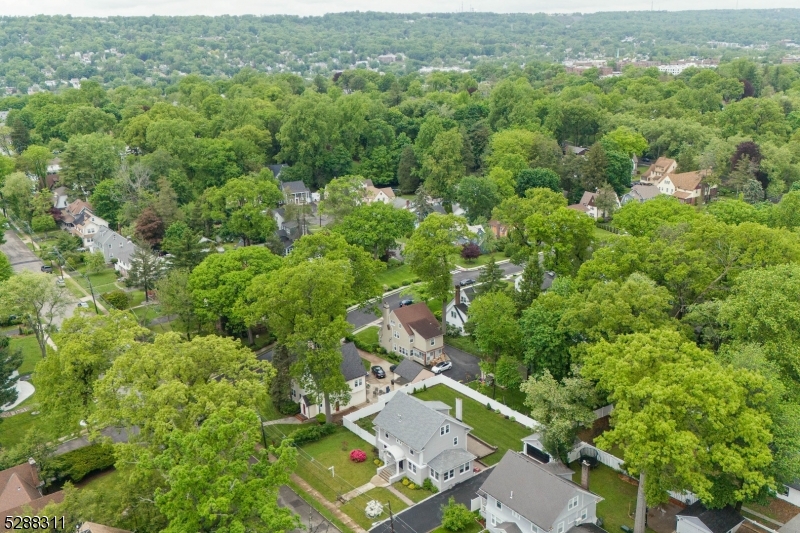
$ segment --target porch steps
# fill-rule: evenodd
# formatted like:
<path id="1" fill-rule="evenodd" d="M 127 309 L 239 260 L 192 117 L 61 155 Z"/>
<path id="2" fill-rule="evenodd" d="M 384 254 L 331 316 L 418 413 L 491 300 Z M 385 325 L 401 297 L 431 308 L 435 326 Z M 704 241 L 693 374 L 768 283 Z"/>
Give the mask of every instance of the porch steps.
<path id="1" fill-rule="evenodd" d="M 385 468 L 386 469 L 381 470 L 379 476 L 385 480 L 388 484 L 390 482 L 391 474 L 390 470 Z"/>

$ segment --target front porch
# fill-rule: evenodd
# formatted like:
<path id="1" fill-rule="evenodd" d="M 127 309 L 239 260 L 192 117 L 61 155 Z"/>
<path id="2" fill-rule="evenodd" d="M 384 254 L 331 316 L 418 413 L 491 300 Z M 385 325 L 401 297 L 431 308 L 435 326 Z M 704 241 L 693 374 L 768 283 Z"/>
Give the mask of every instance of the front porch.
<path id="1" fill-rule="evenodd" d="M 406 457 L 404 452 L 399 446 L 393 445 L 388 445 L 383 451 L 383 459 L 385 464 L 377 469 L 377 475 L 385 480 L 390 484 L 400 480 L 406 475 L 405 470 Z"/>

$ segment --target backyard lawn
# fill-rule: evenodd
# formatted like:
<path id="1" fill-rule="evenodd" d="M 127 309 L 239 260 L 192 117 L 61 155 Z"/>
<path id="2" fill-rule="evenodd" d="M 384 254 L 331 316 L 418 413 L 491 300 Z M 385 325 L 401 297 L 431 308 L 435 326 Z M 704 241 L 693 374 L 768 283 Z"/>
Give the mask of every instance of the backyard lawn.
<path id="1" fill-rule="evenodd" d="M 387 502 L 390 502 L 392 511 L 395 514 L 408 506 L 404 503 L 386 488 L 374 488 L 341 506 L 339 509 L 349 516 L 365 530 L 369 530 L 374 522 L 382 521 L 389 518 Z M 366 516 L 365 511 L 367 503 L 372 500 L 377 500 L 383 505 L 384 509 L 383 514 L 375 519 L 371 519 Z"/>
<path id="2" fill-rule="evenodd" d="M 633 528 L 634 522 L 632 516 L 635 509 L 637 487 L 620 479 L 618 472 L 604 465 L 600 464 L 590 472 L 589 489 L 596 494 L 604 498 L 597 506 L 597 516 L 603 519 L 603 527 L 606 531 L 613 532 L 620 531 L 620 526 L 624 525 Z M 576 461 L 569 466 L 574 470 L 573 481 L 580 484 L 580 464 Z M 648 533 L 653 531 L 647 528 Z"/>
<path id="3" fill-rule="evenodd" d="M 20 375 L 32 373 L 36 364 L 41 358 L 41 353 L 39 345 L 34 335 L 10 337 L 10 350 L 21 349 L 23 357 L 23 362 L 18 371 Z"/>
<path id="4" fill-rule="evenodd" d="M 41 423 L 42 415 L 32 415 L 30 411 L 3 419 L 0 432 L 0 447 L 5 448 L 9 448 L 21 442 L 27 432 Z"/>
<path id="5" fill-rule="evenodd" d="M 473 337 L 469 335 L 459 336 L 453 337 L 449 336 L 445 337 L 444 341 L 446 345 L 450 345 L 458 349 L 477 356 L 481 356 L 482 352 L 475 343 Z"/>
<path id="6" fill-rule="evenodd" d="M 401 287 L 402 286 L 409 285 L 415 277 L 408 265 L 403 264 L 397 266 L 389 267 L 382 271 L 377 275 L 377 279 L 380 285 Z"/>
<path id="7" fill-rule="evenodd" d="M 95 294 L 99 294 L 119 289 L 115 282 L 116 282 L 118 274 L 113 268 L 107 268 L 97 273 L 87 275 L 88 276 Z M 77 274 L 72 277 L 80 286 L 89 291 L 89 285 L 85 277 Z"/>
<path id="8" fill-rule="evenodd" d="M 505 389 L 498 386 L 496 393 L 496 400 L 501 403 L 525 415 L 530 415 L 530 409 L 524 403 L 526 396 L 518 387 Z M 478 381 L 474 381 L 467 384 L 469 387 L 491 398 L 493 387 L 482 384 Z"/>
<path id="9" fill-rule="evenodd" d="M 490 444 L 497 447 L 497 451 L 481 460 L 489 466 L 498 463 L 508 449 L 520 450 L 522 446 L 521 439 L 530 435 L 533 431 L 518 423 L 505 418 L 470 398 L 464 397 L 451 388 L 442 385 L 438 385 L 423 391 L 417 392 L 414 396 L 422 400 L 437 400 L 445 403 L 452 407 L 454 413 L 455 399 L 460 396 L 463 400 L 463 408 L 464 422 L 473 428 L 471 433 Z"/>

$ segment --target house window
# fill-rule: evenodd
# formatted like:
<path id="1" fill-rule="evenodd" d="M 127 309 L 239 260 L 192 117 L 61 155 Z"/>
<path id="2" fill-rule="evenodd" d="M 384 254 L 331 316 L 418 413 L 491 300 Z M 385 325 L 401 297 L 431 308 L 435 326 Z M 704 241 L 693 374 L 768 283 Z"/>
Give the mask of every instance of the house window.
<path id="1" fill-rule="evenodd" d="M 533 533 L 537 533 L 538 529 L 536 525 L 532 522 L 531 523 L 531 532 Z"/>
<path id="2" fill-rule="evenodd" d="M 436 342 L 436 340 L 434 337 L 432 340 L 431 338 L 430 345 L 433 346 L 434 346 Z"/>
<path id="3" fill-rule="evenodd" d="M 518 512 L 512 510 L 512 514 L 513 518 L 518 519 L 520 518 L 520 516 Z"/>
<path id="4" fill-rule="evenodd" d="M 417 466 L 409 461 L 408 464 L 408 469 L 413 473 L 417 473 Z"/>
<path id="5" fill-rule="evenodd" d="M 409 449 L 409 452 L 411 456 L 414 456 L 415 455 L 415 451 L 413 449 Z"/>
<path id="6" fill-rule="evenodd" d="M 470 469 L 470 462 L 469 462 L 462 464 L 459 469 L 459 472 L 462 474 L 469 471 Z"/>
<path id="7" fill-rule="evenodd" d="M 430 471 L 429 477 L 435 480 L 439 480 L 439 473 L 436 471 L 432 469 Z"/>
<path id="8" fill-rule="evenodd" d="M 584 508 L 581 512 L 581 520 L 585 520 L 587 517 L 588 513 L 587 508 Z"/>
<path id="9" fill-rule="evenodd" d="M 462 295 L 461 298 L 461 303 L 468 303 L 468 301 L 466 297 Z"/>
<path id="10" fill-rule="evenodd" d="M 440 435 L 444 435 L 450 432 L 450 426 L 448 423 L 440 428 Z"/>
<path id="11" fill-rule="evenodd" d="M 576 496 L 569 501 L 568 506 L 568 510 L 572 510 L 574 508 L 578 506 L 579 501 L 579 497 Z"/>
<path id="12" fill-rule="evenodd" d="M 498 500 L 496 500 L 496 506 L 498 509 L 502 509 L 502 503 Z"/>
<path id="13" fill-rule="evenodd" d="M 398 438 L 396 438 L 396 443 L 398 444 L 402 444 L 401 440 Z"/>
<path id="14" fill-rule="evenodd" d="M 453 445 L 456 446 L 458 445 L 458 438 L 457 436 L 453 438 Z"/>
<path id="15" fill-rule="evenodd" d="M 388 438 L 389 438 L 389 433 L 387 432 L 385 432 L 385 437 Z"/>
<path id="16" fill-rule="evenodd" d="M 413 336 L 409 338 L 409 342 L 412 343 L 414 342 L 414 338 Z"/>
<path id="17" fill-rule="evenodd" d="M 564 522 L 560 522 L 558 525 L 557 529 L 557 533 L 563 533 L 564 531 Z"/>
<path id="18" fill-rule="evenodd" d="M 496 520 L 495 515 L 491 515 L 491 523 L 494 527 L 496 524 Z"/>
<path id="19" fill-rule="evenodd" d="M 451 316 L 452 318 L 456 318 L 456 313 L 455 311 L 451 311 Z"/>

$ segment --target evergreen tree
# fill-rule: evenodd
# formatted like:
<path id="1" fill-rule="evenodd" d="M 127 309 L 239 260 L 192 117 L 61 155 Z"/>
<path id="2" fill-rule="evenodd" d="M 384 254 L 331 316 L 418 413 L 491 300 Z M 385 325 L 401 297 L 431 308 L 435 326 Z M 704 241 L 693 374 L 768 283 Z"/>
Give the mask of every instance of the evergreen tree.
<path id="1" fill-rule="evenodd" d="M 518 312 L 521 313 L 526 309 L 530 307 L 533 302 L 541 293 L 541 287 L 544 277 L 544 272 L 536 257 L 532 257 L 525 265 L 519 285 L 519 289 L 514 291 L 514 299 Z"/>
<path id="2" fill-rule="evenodd" d="M 130 261 L 131 267 L 129 273 L 129 282 L 134 286 L 142 288 L 145 292 L 145 302 L 149 302 L 149 296 L 148 291 L 153 289 L 156 281 L 160 279 L 164 272 L 164 262 L 144 244 L 139 244 L 132 256 Z"/>
<path id="3" fill-rule="evenodd" d="M 502 279 L 504 274 L 502 270 L 496 263 L 493 254 L 489 261 L 482 270 L 478 278 L 478 283 L 480 283 L 480 292 L 483 293 L 494 292 L 502 290 L 505 285 Z"/>
<path id="4" fill-rule="evenodd" d="M 18 396 L 17 392 L 15 388 L 16 378 L 12 378 L 12 374 L 19 368 L 23 360 L 21 351 L 19 349 L 11 350 L 10 345 L 10 339 L 5 336 L 0 336 L 0 407 L 15 402 Z"/>

